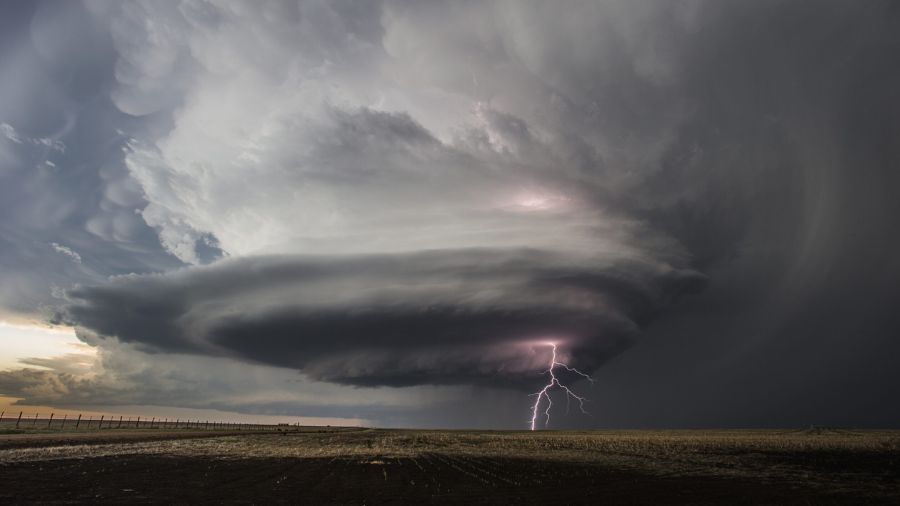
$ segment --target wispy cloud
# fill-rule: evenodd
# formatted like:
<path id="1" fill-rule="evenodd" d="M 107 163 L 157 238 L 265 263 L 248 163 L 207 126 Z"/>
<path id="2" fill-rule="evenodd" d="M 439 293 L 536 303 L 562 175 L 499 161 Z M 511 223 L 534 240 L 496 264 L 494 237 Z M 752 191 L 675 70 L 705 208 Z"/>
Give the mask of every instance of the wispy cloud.
<path id="1" fill-rule="evenodd" d="M 66 148 L 65 144 L 59 140 L 43 137 L 30 137 L 23 135 L 19 132 L 11 125 L 7 123 L 0 123 L 0 133 L 7 139 L 16 144 L 29 144 L 44 147 L 61 153 L 65 152 Z"/>
<path id="2" fill-rule="evenodd" d="M 78 264 L 82 264 L 82 258 L 77 252 L 70 248 L 66 246 L 61 245 L 55 242 L 50 244 L 53 249 L 58 252 L 70 258 L 74 263 Z"/>

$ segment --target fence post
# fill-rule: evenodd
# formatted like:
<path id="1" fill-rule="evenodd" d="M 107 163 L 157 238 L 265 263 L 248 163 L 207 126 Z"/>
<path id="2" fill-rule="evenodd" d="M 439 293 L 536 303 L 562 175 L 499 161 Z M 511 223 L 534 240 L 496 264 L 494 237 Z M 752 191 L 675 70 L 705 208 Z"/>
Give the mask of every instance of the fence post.
<path id="1" fill-rule="evenodd" d="M 98 424 L 98 429 L 102 429 L 102 425 L 105 415 L 101 415 L 101 417 Z"/>
<path id="2" fill-rule="evenodd" d="M 61 428 L 62 429 L 64 428 L 67 418 L 67 414 L 64 414 L 64 417 L 62 421 Z"/>
<path id="3" fill-rule="evenodd" d="M 121 428 L 122 422 L 122 415 L 120 415 L 118 423 L 117 428 Z"/>
<path id="4" fill-rule="evenodd" d="M 80 422 L 82 418 L 82 414 L 79 414 L 76 423 L 76 427 L 74 428 L 78 429 L 80 425 Z"/>
<path id="5" fill-rule="evenodd" d="M 140 416 L 138 416 L 136 420 L 136 424 L 135 427 L 138 428 L 139 428 L 140 418 Z"/>
<path id="6" fill-rule="evenodd" d="M 206 427 L 205 427 L 208 431 L 209 427 L 209 422 L 207 419 L 206 423 Z"/>
<path id="7" fill-rule="evenodd" d="M 46 427 L 50 428 L 51 426 L 54 415 L 54 414 L 55 413 L 51 412 L 48 422 L 48 426 Z"/>
<path id="8" fill-rule="evenodd" d="M 35 413 L 35 415 L 32 422 L 32 425 L 33 427 L 36 423 L 39 413 Z"/>
<path id="9" fill-rule="evenodd" d="M 20 422 L 22 417 L 22 411 L 20 411 L 20 412 L 17 419 L 15 428 L 18 429 L 19 427 Z"/>
<path id="10" fill-rule="evenodd" d="M 2 423 L 3 416 L 5 413 L 5 411 L 0 411 L 0 423 Z"/>

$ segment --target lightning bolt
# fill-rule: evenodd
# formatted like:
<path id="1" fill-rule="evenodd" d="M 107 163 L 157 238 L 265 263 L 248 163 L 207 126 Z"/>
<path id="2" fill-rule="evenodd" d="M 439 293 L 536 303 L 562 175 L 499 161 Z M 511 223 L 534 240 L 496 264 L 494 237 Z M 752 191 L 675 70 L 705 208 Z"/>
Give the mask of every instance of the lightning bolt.
<path id="1" fill-rule="evenodd" d="M 550 381 L 539 391 L 529 395 L 537 397 L 532 407 L 531 428 L 532 431 L 536 430 L 536 425 L 539 411 L 542 401 L 546 398 L 546 409 L 543 411 L 546 418 L 545 426 L 549 424 L 550 418 L 550 411 L 552 407 L 552 400 L 548 392 L 555 386 L 563 390 L 566 394 L 567 403 L 569 403 L 573 398 L 578 401 L 581 412 L 585 414 L 589 414 L 584 408 L 585 398 L 579 396 L 566 386 L 561 383 L 556 375 L 555 370 L 557 367 L 561 367 L 588 380 L 593 384 L 594 380 L 592 377 L 568 365 L 557 360 L 557 345 L 554 343 L 547 344 L 552 347 L 552 354 L 549 367 L 545 373 L 550 375 Z"/>

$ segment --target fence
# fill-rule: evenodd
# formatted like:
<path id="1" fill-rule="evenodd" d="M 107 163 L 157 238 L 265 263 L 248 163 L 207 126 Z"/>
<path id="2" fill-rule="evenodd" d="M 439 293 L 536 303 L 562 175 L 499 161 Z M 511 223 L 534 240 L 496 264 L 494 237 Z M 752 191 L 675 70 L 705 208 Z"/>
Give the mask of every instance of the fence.
<path id="1" fill-rule="evenodd" d="M 5 410 L 0 413 L 0 429 L 60 429 L 78 430 L 121 429 L 164 429 L 250 431 L 279 430 L 291 427 L 299 427 L 299 424 L 255 424 L 212 420 L 170 418 L 111 415 L 90 415 L 86 417 L 81 414 L 75 415 L 65 414 L 57 417 L 52 411 L 47 417 L 41 418 L 39 413 L 27 414 L 23 411 L 9 414 Z"/>

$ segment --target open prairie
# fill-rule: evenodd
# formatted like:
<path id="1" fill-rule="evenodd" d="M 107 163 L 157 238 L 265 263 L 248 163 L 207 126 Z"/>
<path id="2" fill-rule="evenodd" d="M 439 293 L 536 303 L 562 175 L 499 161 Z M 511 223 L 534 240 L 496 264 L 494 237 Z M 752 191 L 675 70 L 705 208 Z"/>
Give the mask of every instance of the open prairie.
<path id="1" fill-rule="evenodd" d="M 134 503 L 449 504 L 669 504 L 896 504 L 900 499 L 900 432 L 825 430 L 644 431 L 544 431 L 540 432 L 444 431 L 292 427 L 281 432 L 264 433 L 108 430 L 85 433 L 41 433 L 0 435 L 0 501 L 4 503 Z"/>

